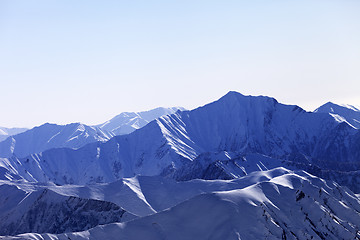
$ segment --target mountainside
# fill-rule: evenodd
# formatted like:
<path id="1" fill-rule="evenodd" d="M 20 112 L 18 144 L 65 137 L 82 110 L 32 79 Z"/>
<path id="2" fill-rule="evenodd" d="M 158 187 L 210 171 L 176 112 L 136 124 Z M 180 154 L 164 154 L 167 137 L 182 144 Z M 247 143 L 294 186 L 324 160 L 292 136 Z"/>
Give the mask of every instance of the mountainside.
<path id="1" fill-rule="evenodd" d="M 134 218 L 133 215 L 128 213 L 117 205 L 113 203 L 97 200 L 87 199 L 69 196 L 64 196 L 47 189 L 27 192 L 13 185 L 3 183 L 0 186 L 0 235 L 14 235 L 27 232 L 48 233 L 61 233 L 65 232 L 86 230 L 97 225 L 116 222 L 120 222 L 124 219 L 128 220 Z"/>
<path id="2" fill-rule="evenodd" d="M 41 152 L 53 148 L 67 147 L 68 148 L 78 148 L 92 142 L 98 141 L 105 142 L 113 136 L 112 134 L 95 127 L 90 127 L 80 123 L 74 123 L 66 125 L 45 124 L 7 138 L 6 140 L 0 143 L 0 157 L 11 157 L 13 154 L 18 157 L 25 157 L 31 154 Z"/>
<path id="3" fill-rule="evenodd" d="M 12 157 L 1 161 L 1 179 L 21 178 L 31 181 L 51 181 L 57 184 L 83 184 L 99 182 L 111 182 L 124 177 L 131 177 L 137 174 L 151 176 L 160 175 L 182 180 L 195 178 L 214 179 L 218 178 L 225 179 L 234 178 L 245 175 L 252 171 L 269 169 L 274 167 L 283 166 L 294 169 L 303 169 L 330 179 L 339 179 L 341 184 L 359 181 L 360 159 L 360 132 L 345 122 L 339 122 L 327 113 L 315 113 L 307 112 L 296 106 L 280 104 L 274 98 L 245 96 L 235 92 L 231 92 L 217 101 L 191 111 L 183 111 L 154 120 L 144 127 L 128 135 L 117 136 L 105 143 L 92 143 L 76 150 L 68 149 L 53 149 L 24 158 Z M 248 154 L 255 154 L 252 161 L 246 161 Z M 355 184 L 350 186 L 356 193 L 360 190 Z"/>
<path id="4" fill-rule="evenodd" d="M 139 181 L 139 189 L 154 207 L 163 210 L 149 216 L 141 217 L 131 221 L 100 226 L 82 232 L 61 234 L 57 235 L 29 233 L 11 237 L 0 237 L 0 239 L 67 239 L 77 240 L 84 239 L 179 239 L 360 239 L 360 200 L 350 191 L 332 182 L 328 182 L 301 171 L 293 172 L 282 168 L 278 168 L 270 171 L 255 172 L 239 179 L 228 181 L 221 180 L 211 181 L 198 180 L 179 183 L 167 183 L 168 179 L 161 179 L 147 176 Z M 152 186 L 155 186 L 154 191 L 150 191 Z"/>
<path id="5" fill-rule="evenodd" d="M 358 129 L 360 128 L 360 109 L 354 106 L 350 105 L 338 105 L 331 102 L 328 102 L 317 109 L 313 112 L 324 113 L 328 113 L 340 122 L 345 122 L 345 121 L 349 124 Z"/>
<path id="6" fill-rule="evenodd" d="M 121 135 L 128 134 L 138 129 L 143 127 L 150 122 L 164 115 L 169 115 L 174 113 L 179 110 L 183 111 L 186 109 L 178 107 L 167 108 L 161 107 L 147 111 L 139 112 L 124 112 L 116 116 L 110 120 L 102 124 L 97 125 L 96 127 L 111 132 L 115 135 Z"/>
<path id="7" fill-rule="evenodd" d="M 26 131 L 27 130 L 29 129 L 25 128 L 10 128 L 0 127 L 0 142 L 4 140 L 10 136 L 18 134 Z"/>

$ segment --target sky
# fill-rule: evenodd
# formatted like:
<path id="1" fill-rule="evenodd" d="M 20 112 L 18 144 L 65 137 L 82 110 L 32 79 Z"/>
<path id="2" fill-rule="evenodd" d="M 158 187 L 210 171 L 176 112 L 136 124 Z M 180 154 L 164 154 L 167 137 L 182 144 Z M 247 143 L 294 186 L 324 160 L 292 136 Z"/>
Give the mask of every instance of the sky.
<path id="1" fill-rule="evenodd" d="M 256 0 L 248 1 L 215 1 L 209 0 L 147 1 L 42 0 L 1 0 L 0 5 L 0 127 L 31 127 L 48 122 L 62 124 L 77 122 L 88 124 L 99 124 L 124 111 L 141 111 L 159 107 L 181 106 L 191 109 L 216 100 L 231 90 L 247 95 L 263 95 L 275 97 L 279 102 L 298 105 L 310 111 L 329 101 L 356 105 L 360 105 L 360 1 L 341 0 L 263 1 Z"/>

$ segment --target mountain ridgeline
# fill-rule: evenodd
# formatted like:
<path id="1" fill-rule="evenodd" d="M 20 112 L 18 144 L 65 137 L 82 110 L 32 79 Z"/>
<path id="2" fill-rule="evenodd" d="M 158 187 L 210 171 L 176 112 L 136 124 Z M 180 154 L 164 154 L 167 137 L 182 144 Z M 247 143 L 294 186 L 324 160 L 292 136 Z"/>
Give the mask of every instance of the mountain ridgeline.
<path id="1" fill-rule="evenodd" d="M 67 148 L 76 149 L 93 142 L 105 142 L 116 135 L 121 135 L 130 133 L 144 126 L 151 121 L 161 116 L 173 113 L 180 109 L 183 110 L 185 109 L 176 107 L 170 108 L 164 108 L 160 107 L 152 110 L 141 112 L 125 112 L 118 115 L 105 123 L 95 126 L 90 126 L 80 123 L 74 123 L 63 125 L 51 124 L 47 123 L 29 130 L 25 129 L 16 129 L 0 128 L 0 135 L 3 141 L 0 140 L 0 157 L 9 157 L 13 156 L 20 157 L 25 157 L 35 153 L 39 153 L 52 148 Z"/>
<path id="2" fill-rule="evenodd" d="M 138 176 L 107 184 L 99 184 L 88 186 L 67 185 L 63 186 L 40 186 L 35 183 L 16 183 L 18 189 L 14 190 L 14 183 L 0 185 L 2 206 L 7 209 L 11 218 L 6 222 L 0 222 L 0 229 L 10 235 L 28 231 L 34 232 L 13 236 L 0 236 L 3 240 L 28 239 L 50 240 L 89 239 L 135 239 L 182 239 L 229 239 L 233 240 L 248 239 L 359 239 L 360 201 L 352 192 L 331 181 L 325 181 L 302 171 L 290 171 L 284 168 L 275 168 L 268 171 L 258 171 L 241 178 L 228 181 L 220 180 L 211 181 L 197 180 L 177 182 L 155 176 L 151 177 Z M 12 208 L 23 198 L 24 190 L 30 191 L 29 197 L 20 202 L 20 206 L 28 206 L 13 212 Z M 98 198 L 108 198 L 114 203 L 101 200 L 83 200 L 88 196 Z M 96 223 L 112 223 L 88 229 Z M 127 210 L 130 206 L 137 215 L 131 215 Z M 66 197 L 70 193 L 76 197 Z M 32 206 L 22 202 L 32 202 Z M 134 219 L 127 222 L 126 218 Z"/>
<path id="3" fill-rule="evenodd" d="M 338 105 L 331 102 L 328 102 L 317 109 L 313 112 L 324 113 L 328 113 L 339 120 L 340 121 L 345 121 L 349 124 L 358 129 L 360 128 L 360 109 L 357 107 L 350 105 Z"/>
<path id="4" fill-rule="evenodd" d="M 110 182 L 125 177 L 131 177 L 137 175 L 159 175 L 185 181 L 194 178 L 214 179 L 218 178 L 229 179 L 248 174 L 250 171 L 267 169 L 279 166 L 296 169 L 302 169 L 329 179 L 336 180 L 342 184 L 347 185 L 356 192 L 360 190 L 358 186 L 360 165 L 360 131 L 352 125 L 327 112 L 307 112 L 297 106 L 280 104 L 273 98 L 260 96 L 256 97 L 242 95 L 236 92 L 230 92 L 217 101 L 191 111 L 179 111 L 173 114 L 161 117 L 128 135 L 116 136 L 104 143 L 99 142 L 91 143 L 75 150 L 66 148 L 51 149 L 43 152 L 22 158 L 13 156 L 2 162 L 0 171 L 2 179 L 24 179 L 29 181 L 42 182 L 51 181 L 57 184 L 84 184 L 100 182 Z"/>
<path id="5" fill-rule="evenodd" d="M 360 149 L 359 110 L 352 106 L 343 106 L 327 103 L 313 112 L 307 112 L 298 107 L 279 103 L 273 98 L 261 96 L 245 96 L 235 92 L 230 92 L 217 101 L 190 111 L 175 108 L 154 110 L 140 113 L 123 113 L 105 123 L 91 127 L 79 123 L 62 126 L 48 124 L 11 136 L 0 144 L 0 165 L 0 239 L 57 239 L 61 240 L 80 239 L 262 239 L 360 239 L 360 198 L 354 193 L 360 193 Z"/>
<path id="6" fill-rule="evenodd" d="M 155 119 L 165 115 L 169 115 L 174 113 L 179 110 L 183 111 L 185 109 L 181 107 L 175 107 L 167 108 L 159 107 L 148 111 L 138 112 L 124 112 L 116 116 L 110 120 L 106 122 L 96 126 L 103 130 L 113 133 L 115 135 L 123 135 L 128 134 L 138 129 L 143 127 L 147 124 Z"/>

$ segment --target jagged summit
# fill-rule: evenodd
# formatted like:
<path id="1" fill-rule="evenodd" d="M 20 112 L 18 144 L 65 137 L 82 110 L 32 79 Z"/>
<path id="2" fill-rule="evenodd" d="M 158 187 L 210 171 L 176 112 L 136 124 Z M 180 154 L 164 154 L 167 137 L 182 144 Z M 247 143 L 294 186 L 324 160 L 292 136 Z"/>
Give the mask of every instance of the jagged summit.
<path id="1" fill-rule="evenodd" d="M 340 106 L 334 103 L 329 101 L 329 102 L 326 103 L 322 105 L 318 108 L 313 111 L 316 112 L 332 112 L 334 111 L 332 107 L 338 107 Z"/>
<path id="2" fill-rule="evenodd" d="M 335 112 L 334 108 L 335 109 L 344 108 L 357 112 L 360 112 L 360 107 L 348 104 L 337 104 L 330 101 L 317 108 L 314 112 L 322 112 L 327 110 L 328 111 Z"/>
<path id="3" fill-rule="evenodd" d="M 169 108 L 159 107 L 148 111 L 136 112 L 124 112 L 116 116 L 110 120 L 104 123 L 95 126 L 105 130 L 111 132 L 115 135 L 121 135 L 128 134 L 138 129 L 143 127 L 147 124 L 153 120 L 162 116 L 172 114 L 179 110 L 183 111 L 185 109 L 181 107 L 173 107 Z"/>
<path id="4" fill-rule="evenodd" d="M 261 96 L 244 95 L 238 92 L 234 91 L 229 91 L 229 92 L 216 101 L 215 102 L 229 103 L 238 102 L 245 102 L 252 101 L 267 102 L 278 103 L 278 102 L 275 98 L 259 95 Z"/>
<path id="5" fill-rule="evenodd" d="M 343 104 L 339 105 L 331 102 L 327 102 L 327 103 L 321 106 L 314 111 L 316 113 L 327 113 L 334 117 L 337 121 L 341 122 L 345 122 L 354 127 L 358 129 L 360 128 L 360 110 L 357 106 Z"/>
<path id="6" fill-rule="evenodd" d="M 259 109 L 270 108 L 272 108 L 278 105 L 284 108 L 287 108 L 293 110 L 301 111 L 305 112 L 305 110 L 300 107 L 296 105 L 290 105 L 279 103 L 275 98 L 261 95 L 257 96 L 248 95 L 244 95 L 238 92 L 234 91 L 229 91 L 228 93 L 216 101 L 213 102 L 206 105 L 220 104 L 225 106 L 229 109 L 231 108 L 240 107 L 243 109 L 249 108 L 247 109 L 251 110 L 256 111 Z"/>

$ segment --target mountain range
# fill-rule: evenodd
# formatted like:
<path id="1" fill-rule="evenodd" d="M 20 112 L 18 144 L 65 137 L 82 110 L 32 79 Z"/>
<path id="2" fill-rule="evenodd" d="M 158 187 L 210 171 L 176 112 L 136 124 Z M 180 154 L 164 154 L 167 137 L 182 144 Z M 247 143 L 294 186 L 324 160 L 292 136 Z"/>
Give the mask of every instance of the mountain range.
<path id="1" fill-rule="evenodd" d="M 13 156 L 20 157 L 25 157 L 32 154 L 42 152 L 49 149 L 66 147 L 67 148 L 76 149 L 93 142 L 104 142 L 116 135 L 120 135 L 130 133 L 139 128 L 143 127 L 150 121 L 163 115 L 173 113 L 182 108 L 177 108 L 157 108 L 149 111 L 141 112 L 126 112 L 118 115 L 105 123 L 95 126 L 89 126 L 79 123 L 74 123 L 63 125 L 51 124 L 47 123 L 29 130 L 25 129 L 11 129 L 1 128 L 0 133 L 1 135 L 1 130 L 11 136 L 7 137 L 6 140 L 0 141 L 0 157 L 9 157 Z"/>
<path id="2" fill-rule="evenodd" d="M 228 179 L 238 176 L 243 170 L 247 154 L 255 154 L 260 157 L 265 156 L 274 160 L 264 164 L 265 168 L 269 168 L 273 165 L 303 169 L 331 179 L 335 176 L 343 184 L 347 182 L 359 182 L 360 156 L 360 132 L 346 121 L 341 121 L 329 113 L 307 112 L 297 106 L 286 105 L 279 103 L 274 98 L 245 96 L 235 92 L 230 92 L 217 101 L 191 111 L 179 111 L 171 115 L 163 116 L 151 122 L 144 127 L 128 135 L 116 136 L 104 143 L 98 141 L 76 149 L 62 148 L 52 149 L 22 158 L 14 156 L 7 159 L 6 174 L 15 178 L 31 181 L 51 181 L 57 184 L 86 184 L 100 182 L 110 182 L 125 177 L 132 177 L 138 174 L 151 176 L 156 175 L 166 176 L 178 180 L 187 180 L 195 178 L 203 178 L 214 179 L 219 178 Z M 348 186 L 358 193 L 357 186 Z M 2 179 L 6 179 L 3 174 Z"/>
<path id="3" fill-rule="evenodd" d="M 236 92 L 230 92 L 218 100 L 190 111 L 178 108 L 158 109 L 144 113 L 123 113 L 109 121 L 92 127 L 79 124 L 71 124 L 50 133 L 44 126 L 54 129 L 58 127 L 47 124 L 13 136 L 0 143 L 0 202 L 3 206 L 0 210 L 0 235 L 0 239 L 231 239 L 360 239 L 360 199 L 356 193 L 360 193 L 360 150 L 359 109 L 352 106 L 328 103 L 309 113 L 297 106 L 283 104 L 270 97 L 262 96 L 245 96 Z M 21 142 L 21 136 L 30 140 Z M 12 138 L 13 145 L 7 143 Z M 42 134 L 33 136 L 41 130 Z"/>

